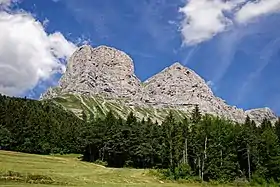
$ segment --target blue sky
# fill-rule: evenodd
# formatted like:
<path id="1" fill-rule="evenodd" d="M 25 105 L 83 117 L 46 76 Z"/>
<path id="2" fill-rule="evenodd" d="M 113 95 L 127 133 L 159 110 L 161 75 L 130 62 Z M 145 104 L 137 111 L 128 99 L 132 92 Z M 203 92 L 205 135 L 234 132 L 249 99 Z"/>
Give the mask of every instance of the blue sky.
<path id="1" fill-rule="evenodd" d="M 183 21 L 186 17 L 185 12 L 179 11 L 180 7 L 188 6 L 188 1 L 182 0 L 119 0 L 46 0 L 42 1 L 34 0 L 25 0 L 13 6 L 10 11 L 24 10 L 26 12 L 31 13 L 34 18 L 44 24 L 45 33 L 61 32 L 67 40 L 77 45 L 81 45 L 84 40 L 93 46 L 104 45 L 112 46 L 124 51 L 131 56 L 134 61 L 136 75 L 143 81 L 177 61 L 192 69 L 209 82 L 215 94 L 225 100 L 228 104 L 247 109 L 267 106 L 273 109 L 276 113 L 280 115 L 280 75 L 278 71 L 280 67 L 280 33 L 278 29 L 280 25 L 280 14 L 275 10 L 270 15 L 266 12 L 249 22 L 243 16 L 241 20 L 246 20 L 246 24 L 234 24 L 235 20 L 220 31 L 214 30 L 215 34 L 200 40 L 190 38 L 190 30 L 182 34 Z M 27 95 L 37 98 L 48 86 L 56 84 L 61 74 L 56 73 L 51 76 L 51 82 L 49 79 L 39 80 L 35 87 L 20 95 Z M 230 11 L 228 17 L 234 16 Z"/>

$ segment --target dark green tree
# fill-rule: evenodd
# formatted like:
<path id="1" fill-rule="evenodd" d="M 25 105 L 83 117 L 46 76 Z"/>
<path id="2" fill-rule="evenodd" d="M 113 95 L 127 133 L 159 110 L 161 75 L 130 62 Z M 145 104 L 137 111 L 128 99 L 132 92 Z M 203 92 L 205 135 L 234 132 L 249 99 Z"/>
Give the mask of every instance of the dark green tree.
<path id="1" fill-rule="evenodd" d="M 192 112 L 191 117 L 192 122 L 196 124 L 200 122 L 198 121 L 200 121 L 202 116 L 198 105 L 195 105 L 195 107 Z"/>

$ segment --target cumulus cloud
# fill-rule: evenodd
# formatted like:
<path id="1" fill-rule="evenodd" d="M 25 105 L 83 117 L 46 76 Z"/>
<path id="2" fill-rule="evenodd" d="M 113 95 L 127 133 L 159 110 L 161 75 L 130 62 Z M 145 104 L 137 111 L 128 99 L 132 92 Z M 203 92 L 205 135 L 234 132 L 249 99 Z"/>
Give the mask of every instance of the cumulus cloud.
<path id="1" fill-rule="evenodd" d="M 73 53 L 76 48 L 74 44 L 70 42 L 59 32 L 48 34 L 45 29 L 42 23 L 37 20 L 29 13 L 22 11 L 15 12 L 2 10 L 0 13 L 0 67 L 0 93 L 16 96 L 20 95 L 36 86 L 41 81 L 49 79 L 53 74 L 66 69 L 59 59 L 66 59 Z M 0 0 L 0 4 L 7 6 L 13 1 L 4 0 Z"/>
<path id="2" fill-rule="evenodd" d="M 245 23 L 253 19 L 263 15 L 274 13 L 280 11 L 280 0 L 262 0 L 258 1 L 252 2 L 247 2 L 236 14 L 236 20 L 241 23 Z"/>
<path id="3" fill-rule="evenodd" d="M 280 11 L 280 0 L 260 0 L 256 1 L 236 0 L 229 1 L 221 0 L 187 0 L 186 5 L 178 10 L 185 16 L 181 24 L 181 31 L 183 39 L 184 44 L 188 45 L 192 45 L 200 43 L 208 40 L 212 38 L 219 33 L 223 32 L 235 26 L 235 24 L 241 24 L 247 23 L 257 17 Z"/>
<path id="4" fill-rule="evenodd" d="M 212 1 L 206 0 L 189 0 L 186 5 L 186 6 L 180 9 L 180 12 L 184 13 L 185 17 L 182 23 L 182 29 L 181 31 L 184 38 L 184 43 L 192 45 L 207 40 L 211 38 L 218 33 L 223 31 L 231 24 L 231 20 L 230 20 L 224 16 L 223 11 L 231 9 L 231 4 L 217 0 Z"/>

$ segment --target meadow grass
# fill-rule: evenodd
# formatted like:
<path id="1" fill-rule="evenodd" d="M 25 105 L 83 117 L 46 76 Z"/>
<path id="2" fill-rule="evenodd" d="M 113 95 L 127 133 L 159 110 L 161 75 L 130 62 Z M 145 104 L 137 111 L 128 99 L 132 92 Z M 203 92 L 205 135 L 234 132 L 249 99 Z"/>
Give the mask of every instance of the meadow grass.
<path id="1" fill-rule="evenodd" d="M 186 184 L 188 183 L 181 184 L 173 182 L 163 181 L 150 174 L 148 170 L 141 169 L 115 168 L 106 168 L 102 166 L 91 163 L 83 162 L 78 159 L 79 155 L 37 155 L 5 151 L 0 151 L 0 186 L 5 187 L 21 187 L 25 186 L 30 187 L 35 186 L 39 187 L 79 186 L 109 187 L 178 187 L 184 186 L 189 187 L 209 186 L 210 185 L 192 184 Z"/>

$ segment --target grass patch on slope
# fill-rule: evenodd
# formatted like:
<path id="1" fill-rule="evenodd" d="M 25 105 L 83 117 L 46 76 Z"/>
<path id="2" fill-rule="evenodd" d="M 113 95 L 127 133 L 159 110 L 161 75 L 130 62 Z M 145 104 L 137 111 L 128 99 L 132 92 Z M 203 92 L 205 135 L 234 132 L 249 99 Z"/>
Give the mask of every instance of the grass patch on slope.
<path id="1" fill-rule="evenodd" d="M 140 121 L 143 117 L 146 118 L 150 117 L 153 121 L 157 121 L 159 122 L 163 120 L 169 113 L 171 111 L 173 112 L 174 116 L 177 120 L 181 120 L 188 115 L 186 112 L 173 108 L 155 108 L 147 106 L 147 107 L 134 106 L 130 106 L 125 103 L 126 100 L 122 99 L 110 98 L 112 99 L 105 98 L 97 95 L 93 96 L 76 95 L 70 94 L 66 94 L 59 97 L 53 99 L 56 103 L 60 104 L 64 107 L 73 111 L 82 111 L 84 111 L 88 117 L 90 113 L 94 113 L 94 116 L 102 118 L 105 117 L 106 113 L 112 110 L 115 115 L 119 117 L 126 118 L 128 114 L 132 111 Z M 81 113 L 79 112 L 79 117 L 81 117 Z M 78 113 L 73 112 L 76 114 Z"/>

